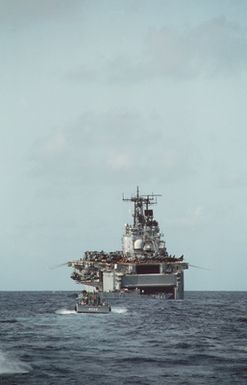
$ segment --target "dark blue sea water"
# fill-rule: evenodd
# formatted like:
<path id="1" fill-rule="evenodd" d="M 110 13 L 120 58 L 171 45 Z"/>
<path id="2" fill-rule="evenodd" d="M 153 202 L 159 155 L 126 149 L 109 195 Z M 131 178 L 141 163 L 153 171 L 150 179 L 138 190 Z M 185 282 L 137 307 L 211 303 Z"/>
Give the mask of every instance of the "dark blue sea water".
<path id="1" fill-rule="evenodd" d="M 143 296 L 125 295 L 121 297 L 117 295 L 111 299 L 113 313 L 102 315 L 75 314 L 73 310 L 75 300 L 70 292 L 0 292 L 0 385 L 7 385 L 127 385 L 161 385 L 165 384 L 218 385 L 247 384 L 247 292 L 187 292 L 183 301 L 171 301 Z"/>

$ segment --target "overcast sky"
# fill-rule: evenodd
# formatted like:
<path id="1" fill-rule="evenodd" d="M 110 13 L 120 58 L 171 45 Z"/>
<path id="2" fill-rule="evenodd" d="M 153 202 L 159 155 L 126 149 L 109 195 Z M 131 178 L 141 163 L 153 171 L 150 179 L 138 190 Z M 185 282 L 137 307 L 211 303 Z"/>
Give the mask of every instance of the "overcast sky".
<path id="1" fill-rule="evenodd" d="M 55 269 L 50 267 L 81 257 L 84 250 L 120 250 L 123 225 L 132 221 L 130 206 L 122 200 L 122 194 L 131 195 L 139 184 L 141 193 L 160 193 L 159 205 L 155 209 L 155 214 L 165 235 L 168 251 L 179 256 L 183 253 L 189 263 L 210 269 L 209 271 L 192 268 L 185 273 L 185 290 L 246 290 L 247 250 L 247 22 L 247 2 L 243 0 L 91 0 L 0 0 L 0 78 L 0 153 L 1 189 L 0 212 L 0 290 L 80 289 L 70 278 L 70 269 L 66 267 Z"/>

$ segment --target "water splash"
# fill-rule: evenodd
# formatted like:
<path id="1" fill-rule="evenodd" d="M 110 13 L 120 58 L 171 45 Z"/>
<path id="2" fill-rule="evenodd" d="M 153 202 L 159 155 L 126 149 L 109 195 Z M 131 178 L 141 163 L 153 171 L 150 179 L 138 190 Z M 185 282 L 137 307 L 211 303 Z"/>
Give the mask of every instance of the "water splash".
<path id="1" fill-rule="evenodd" d="M 30 372 L 32 368 L 29 364 L 23 362 L 10 354 L 0 351 L 0 374 L 24 374 Z"/>
<path id="2" fill-rule="evenodd" d="M 56 309 L 55 314 L 62 315 L 66 315 L 77 314 L 75 310 L 65 309 L 66 308 L 62 308 L 57 310 Z"/>
<path id="3" fill-rule="evenodd" d="M 123 307 L 112 307 L 112 309 L 111 309 L 113 313 L 120 314 L 128 313 L 126 312 L 128 311 L 127 308 Z"/>
<path id="4" fill-rule="evenodd" d="M 74 310 L 62 308 L 55 311 L 55 314 L 62 315 L 75 315 L 79 314 Z M 112 307 L 111 312 L 117 314 L 123 314 L 128 312 L 127 308 L 123 307 Z"/>

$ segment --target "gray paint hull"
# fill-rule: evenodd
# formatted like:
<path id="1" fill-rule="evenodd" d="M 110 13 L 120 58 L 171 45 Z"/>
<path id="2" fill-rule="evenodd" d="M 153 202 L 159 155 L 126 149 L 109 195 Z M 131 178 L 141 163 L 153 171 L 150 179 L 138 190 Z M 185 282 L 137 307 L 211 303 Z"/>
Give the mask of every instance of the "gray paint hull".
<path id="1" fill-rule="evenodd" d="M 105 314 L 111 312 L 111 307 L 108 305 L 101 305 L 97 306 L 91 305 L 86 305 L 76 304 L 75 309 L 76 312 L 79 313 L 84 313 L 101 314 Z"/>

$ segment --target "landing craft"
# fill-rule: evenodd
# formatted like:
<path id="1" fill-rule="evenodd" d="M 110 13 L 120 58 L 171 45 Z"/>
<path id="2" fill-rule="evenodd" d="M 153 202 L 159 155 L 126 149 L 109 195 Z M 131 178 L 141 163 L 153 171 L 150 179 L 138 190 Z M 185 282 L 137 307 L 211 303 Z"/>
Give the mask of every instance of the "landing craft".
<path id="1" fill-rule="evenodd" d="M 168 254 L 163 236 L 160 231 L 159 224 L 154 218 L 152 206 L 157 204 L 157 198 L 161 195 L 157 194 L 140 195 L 138 186 L 137 188 L 136 195 L 126 198 L 123 195 L 123 201 L 132 202 L 134 207 L 133 218 L 133 224 L 125 224 L 122 240 L 122 250 L 109 252 L 99 251 L 86 251 L 83 257 L 78 260 L 68 262 L 68 266 L 74 268 L 71 278 L 79 283 L 95 287 L 102 292 L 138 291 L 141 294 L 161 294 L 167 298 L 174 299 L 183 299 L 184 295 L 184 270 L 188 269 L 189 264 L 183 261 L 183 256 L 177 257 Z"/>
<path id="2" fill-rule="evenodd" d="M 110 312 L 111 312 L 111 306 L 103 299 L 101 297 L 99 293 L 95 292 L 90 293 L 85 290 L 83 290 L 81 294 L 78 296 L 78 300 L 75 306 L 75 310 L 77 313 L 106 314 Z"/>

